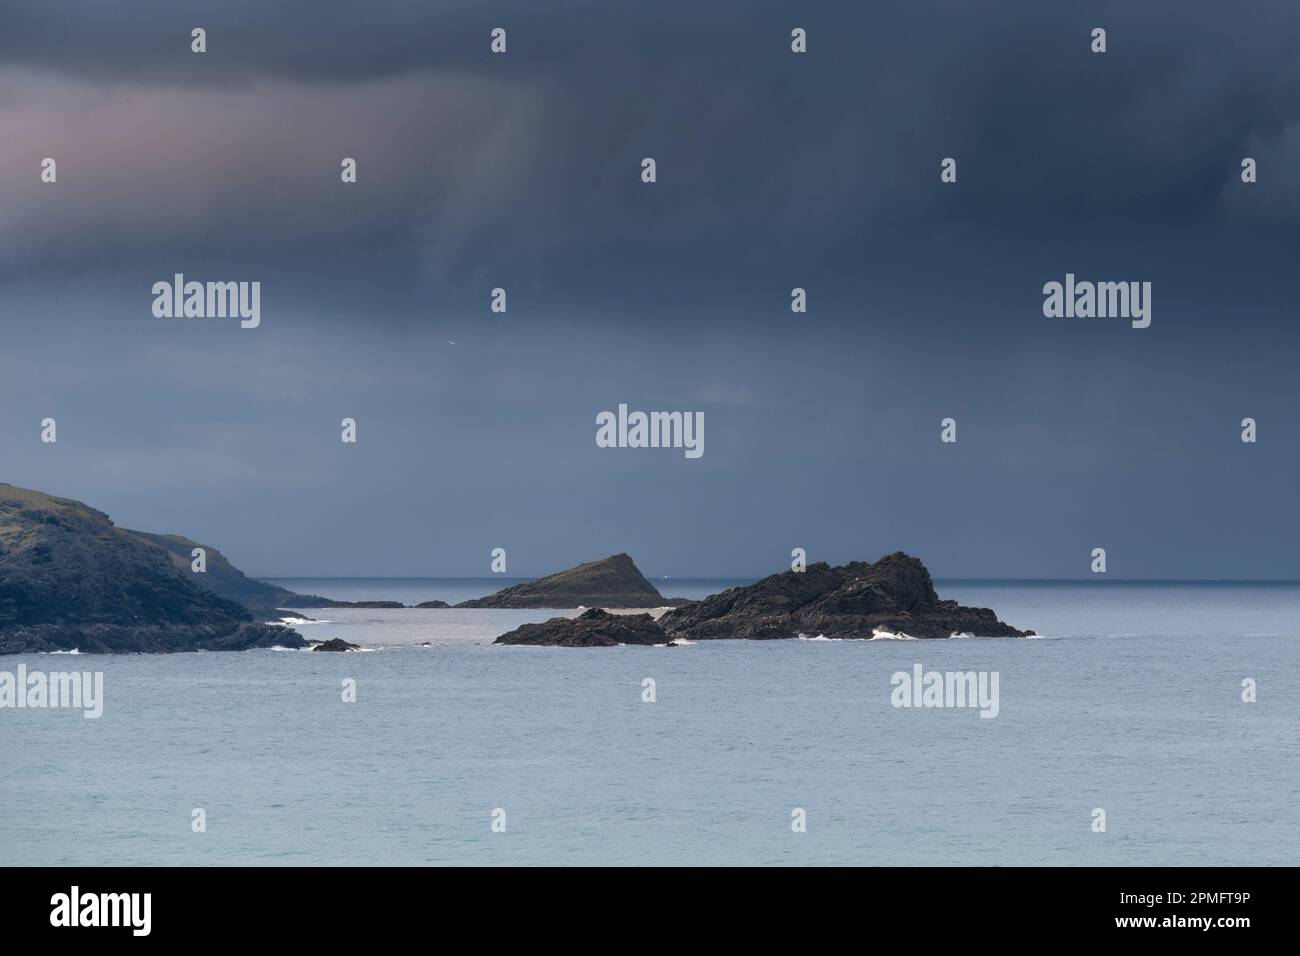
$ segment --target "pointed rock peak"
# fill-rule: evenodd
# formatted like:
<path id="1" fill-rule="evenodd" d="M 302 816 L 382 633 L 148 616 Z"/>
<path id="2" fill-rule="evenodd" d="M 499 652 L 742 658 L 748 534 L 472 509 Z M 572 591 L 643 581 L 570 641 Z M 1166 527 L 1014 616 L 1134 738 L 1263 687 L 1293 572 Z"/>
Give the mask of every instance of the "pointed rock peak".
<path id="1" fill-rule="evenodd" d="M 642 574 L 628 554 L 619 553 L 603 559 L 590 562 L 529 582 L 512 586 L 487 597 L 463 603 L 462 607 L 541 607 L 564 608 L 583 606 L 628 608 L 664 606 L 668 602 Z"/>
<path id="2" fill-rule="evenodd" d="M 633 560 L 628 554 L 621 552 L 603 559 L 587 562 L 551 576 L 550 577 L 582 571 L 597 573 L 605 570 L 616 571 L 622 573 L 630 572 L 641 575 Z"/>

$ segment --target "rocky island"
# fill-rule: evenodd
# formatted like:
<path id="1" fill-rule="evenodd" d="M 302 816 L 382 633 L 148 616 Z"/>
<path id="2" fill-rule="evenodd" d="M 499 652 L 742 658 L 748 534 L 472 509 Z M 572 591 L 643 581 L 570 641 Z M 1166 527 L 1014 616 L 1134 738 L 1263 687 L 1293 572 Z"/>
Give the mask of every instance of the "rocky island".
<path id="1" fill-rule="evenodd" d="M 532 581 L 514 585 L 486 597 L 459 603 L 457 608 L 558 608 L 594 607 L 611 608 L 656 608 L 689 604 L 686 600 L 665 598 L 642 574 L 628 554 L 620 553 L 604 559 L 588 563 Z"/>
<path id="2" fill-rule="evenodd" d="M 617 644 L 668 645 L 677 640 L 756 639 L 787 639 L 801 636 L 867 640 L 884 633 L 927 639 L 943 639 L 958 635 L 998 637 L 1026 637 L 1034 634 L 1000 621 L 991 609 L 965 607 L 937 596 L 929 572 L 919 559 L 897 551 L 874 562 L 855 562 L 837 567 L 818 562 L 802 572 L 788 571 L 769 576 L 752 585 L 734 588 L 667 612 L 655 622 L 650 615 L 618 616 L 594 609 L 574 619 L 556 618 L 541 624 L 528 624 L 497 639 L 499 644 L 540 644 L 571 647 L 613 646 Z"/>
<path id="3" fill-rule="evenodd" d="M 937 597 L 930 574 L 919 559 L 897 551 L 874 562 L 854 562 L 834 568 L 824 562 L 808 566 L 804 572 L 787 571 L 770 576 L 748 586 L 729 589 L 690 606 L 667 612 L 658 622 L 669 637 L 697 640 L 738 638 L 751 639 L 775 639 L 799 636 L 854 639 L 870 639 L 878 633 L 900 634 L 916 638 L 941 639 L 963 634 L 994 637 L 1023 637 L 1033 635 L 1000 621 L 991 609 L 965 607 Z"/>
<path id="4" fill-rule="evenodd" d="M 259 623 L 245 606 L 216 592 L 220 583 L 208 578 L 206 588 L 194 579 L 204 577 L 189 570 L 187 550 L 184 572 L 177 565 L 175 548 L 160 545 L 149 536 L 116 527 L 106 515 L 82 503 L 0 483 L 0 654 L 79 650 L 83 652 L 126 653 L 245 649 L 270 646 L 305 647 L 307 642 L 290 628 Z"/>

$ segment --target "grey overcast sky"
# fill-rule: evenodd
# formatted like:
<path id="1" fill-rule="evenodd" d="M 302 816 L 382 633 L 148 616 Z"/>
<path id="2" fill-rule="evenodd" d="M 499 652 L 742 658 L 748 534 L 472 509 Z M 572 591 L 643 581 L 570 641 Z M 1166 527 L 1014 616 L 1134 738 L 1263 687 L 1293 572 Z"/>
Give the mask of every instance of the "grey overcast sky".
<path id="1" fill-rule="evenodd" d="M 1111 577 L 1300 578 L 1297 281 L 1300 259 L 1300 12 L 1294 2 L 882 2 L 303 2 L 144 0 L 130 4 L 3 1 L 0 25 L 0 479 L 89 502 L 125 526 L 197 537 L 256 575 L 483 575 L 493 547 L 507 548 L 511 575 L 534 575 L 625 550 L 651 575 L 748 577 L 787 567 L 792 547 L 836 563 L 907 549 L 945 577 L 1086 577 L 1092 548 L 1106 547 Z M 151 285 L 180 272 L 190 279 L 262 282 L 262 326 L 245 331 L 234 320 L 154 318 Z M 595 447 L 595 416 L 618 406 L 705 413 L 705 454 Z M 1152 323 L 1043 317 L 1042 285 L 1070 272 L 1083 279 L 1152 282 Z M 488 311 L 490 289 L 508 289 L 508 313 Z M 940 419 L 957 419 L 958 443 L 940 444 Z M 808 289 L 808 314 L 790 312 L 792 287 Z M 358 183 L 340 183 L 341 158 L 357 158 Z M 358 420 L 358 444 L 340 442 L 341 418 Z M 489 52 L 489 31 L 507 29 L 508 53 Z M 957 158 L 958 182 L 940 183 L 941 158 Z M 190 53 L 192 27 L 207 29 L 208 53 Z M 39 442 L 43 417 L 58 420 L 57 444 Z M 1107 29 L 1108 52 L 1090 53 L 1090 30 Z M 793 27 L 808 30 L 808 53 L 790 52 Z M 57 159 L 58 183 L 40 182 L 42 158 Z M 1259 182 L 1240 182 L 1245 156 L 1258 160 Z M 1245 416 L 1258 420 L 1258 443 L 1239 440 Z M 657 159 L 658 183 L 639 181 L 645 156 Z"/>

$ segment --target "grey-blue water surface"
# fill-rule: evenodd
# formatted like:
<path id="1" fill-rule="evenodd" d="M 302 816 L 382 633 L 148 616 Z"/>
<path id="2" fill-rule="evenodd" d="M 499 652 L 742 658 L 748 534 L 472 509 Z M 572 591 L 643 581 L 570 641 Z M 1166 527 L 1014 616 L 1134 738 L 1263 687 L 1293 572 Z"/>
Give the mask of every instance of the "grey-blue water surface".
<path id="1" fill-rule="evenodd" d="M 0 862 L 7 864 L 1249 864 L 1295 864 L 1300 856 L 1300 653 L 1300 584 L 940 583 L 940 595 L 991 608 L 1014 625 L 1038 629 L 1043 639 L 703 642 L 676 648 L 561 649 L 490 646 L 494 636 L 552 611 L 331 609 L 305 612 L 320 620 L 298 628 L 307 637 L 339 637 L 379 650 L 347 654 L 271 651 L 144 656 L 36 655 L 0 657 L 0 670 L 102 670 L 105 683 L 104 715 L 87 720 L 76 710 L 0 709 Z M 999 714 L 988 720 L 970 708 L 914 709 L 891 706 L 891 675 L 920 663 L 926 670 L 998 672 Z M 337 599 L 460 600 L 501 586 L 497 582 L 387 581 L 295 580 L 284 585 Z M 664 593 L 700 596 L 726 584 L 662 581 Z M 1257 682 L 1257 703 L 1241 700 L 1246 677 Z M 806 811 L 806 833 L 791 829 L 794 809 Z M 356 702 L 341 700 L 346 678 L 356 681 Z M 206 813 L 206 832 L 192 832 L 194 809 Z M 645 678 L 655 680 L 655 703 L 642 702 Z M 1106 811 L 1106 832 L 1092 829 L 1096 808 Z M 505 832 L 493 832 L 495 810 L 504 811 Z"/>

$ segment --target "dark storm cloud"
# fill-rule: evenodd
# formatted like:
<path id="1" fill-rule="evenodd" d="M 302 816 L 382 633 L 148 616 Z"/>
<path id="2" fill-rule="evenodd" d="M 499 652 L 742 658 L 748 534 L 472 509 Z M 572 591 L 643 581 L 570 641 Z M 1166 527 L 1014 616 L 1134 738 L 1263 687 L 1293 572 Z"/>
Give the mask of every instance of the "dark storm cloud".
<path id="1" fill-rule="evenodd" d="M 8 346 L 0 358 L 6 479 L 83 499 L 130 525 L 202 536 L 260 573 L 479 574 L 490 546 L 510 547 L 513 572 L 529 575 L 623 549 L 662 574 L 756 574 L 781 567 L 793 545 L 839 561 L 913 549 L 943 575 L 1079 576 L 1092 546 L 1107 545 L 1116 575 L 1300 576 L 1300 558 L 1273 530 L 1296 481 L 1294 267 L 1300 201 L 1300 21 L 1286 2 L 1178 5 L 1002 3 L 159 3 L 5 5 L 0 36 L 0 307 Z M 596 449 L 593 416 L 620 403 L 706 411 L 708 451 L 699 462 Z M 256 332 L 152 318 L 148 289 L 177 270 L 196 278 L 262 280 L 265 322 Z M 1041 285 L 1066 273 L 1154 282 L 1152 329 L 1042 318 Z M 61 421 L 58 447 L 33 445 L 31 423 L 50 413 Z M 362 442 L 341 457 L 336 423 L 357 415 Z M 1267 441 L 1243 451 L 1236 422 L 1256 415 Z M 510 314 L 487 317 L 487 290 L 508 287 Z M 958 417 L 960 444 L 939 446 L 938 421 Z M 811 312 L 792 317 L 789 289 L 808 287 Z M 508 27 L 510 53 L 492 57 L 487 32 Z M 59 159 L 57 188 L 36 178 L 43 156 Z M 809 29 L 809 55 L 788 52 L 793 25 Z M 1091 27 L 1108 28 L 1110 53 L 1088 53 Z M 189 53 L 189 29 L 207 27 L 210 53 Z M 358 158 L 359 183 L 338 182 L 341 157 Z M 1260 183 L 1242 186 L 1239 161 L 1258 158 Z M 959 160 L 958 185 L 938 182 L 943 156 Z M 641 157 L 659 160 L 659 183 L 639 183 Z"/>
<path id="2" fill-rule="evenodd" d="M 781 3 L 679 6 L 586 4 L 397 4 L 335 9 L 307 3 L 135 4 L 122 11 L 82 3 L 23 8 L 0 37 L 0 65 L 9 67 L 0 118 L 11 135 L 1 152 L 10 258 L 126 259 L 137 249 L 180 244 L 197 252 L 280 244 L 289 255 L 366 236 L 406 243 L 422 274 L 440 277 L 572 268 L 597 254 L 614 269 L 634 268 L 649 250 L 666 268 L 692 272 L 703 259 L 725 268 L 888 248 L 880 232 L 946 229 L 965 224 L 1023 236 L 1118 229 L 1153 236 L 1184 228 L 1268 225 L 1293 238 L 1300 202 L 1285 170 L 1300 157 L 1300 67 L 1294 54 L 1300 31 L 1282 3 L 1256 5 L 1256 17 L 1274 14 L 1276 29 L 1214 4 L 1162 16 L 1121 5 L 1065 14 L 1042 3 L 1019 2 L 988 9 L 968 4 L 813 5 L 796 13 Z M 62 156 L 65 192 L 82 192 L 77 202 L 52 210 L 40 183 L 17 174 L 45 155 Z M 1261 181 L 1251 195 L 1225 200 L 1247 150 L 1261 162 Z M 337 198 L 337 164 L 342 155 L 358 156 L 362 179 L 346 206 Z M 638 188 L 637 163 L 648 154 L 659 160 L 662 180 L 652 192 Z M 511 29 L 511 53 L 495 58 L 487 50 L 488 29 L 499 23 Z M 937 188 L 937 160 L 958 158 L 961 189 Z M 1110 30 L 1111 52 L 1100 58 L 1087 50 L 1088 29 L 1099 22 Z M 810 29 L 811 54 L 790 56 L 787 30 L 796 22 Z M 208 55 L 188 52 L 188 26 L 203 23 L 211 33 Z"/>

